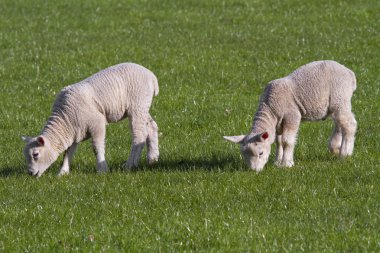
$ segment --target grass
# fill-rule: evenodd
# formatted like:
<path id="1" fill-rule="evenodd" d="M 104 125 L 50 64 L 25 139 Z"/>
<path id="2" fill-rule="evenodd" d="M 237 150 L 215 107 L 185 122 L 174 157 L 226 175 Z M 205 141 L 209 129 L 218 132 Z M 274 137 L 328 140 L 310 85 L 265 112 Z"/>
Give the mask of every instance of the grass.
<path id="1" fill-rule="evenodd" d="M 346 1 L 311 1 L 306 4 L 295 0 L 277 1 L 220 0 L 200 1 L 83 1 L 16 1 L 2 0 L 0 7 L 0 252 L 52 252 L 68 251 L 91 252 L 176 252 L 180 251 L 211 252 L 380 252 L 380 197 L 379 92 L 380 82 L 378 64 L 380 56 L 380 4 L 372 0 Z M 131 140 L 126 121 L 111 125 L 107 129 L 107 157 L 113 172 L 106 175 L 96 175 L 95 160 L 89 142 L 82 142 L 74 159 L 71 175 L 61 178 L 56 177 L 62 158 L 38 180 L 27 176 L 23 159 L 21 135 L 37 135 L 48 117 L 56 94 L 64 86 L 77 82 L 105 67 L 127 61 L 141 64 L 152 70 L 159 78 L 160 94 L 155 100 L 151 111 L 160 128 L 160 144 L 161 160 L 156 166 L 148 167 L 144 158 L 139 171 L 125 172 L 121 167 L 128 154 Z M 327 142 L 332 126 L 330 121 L 302 124 L 296 151 L 296 166 L 291 169 L 279 170 L 273 166 L 273 154 L 264 171 L 258 174 L 247 169 L 239 155 L 238 147 L 223 140 L 220 136 L 248 133 L 261 92 L 268 81 L 287 75 L 297 67 L 312 60 L 333 59 L 352 69 L 357 74 L 358 88 L 353 99 L 353 108 L 359 124 L 354 156 L 344 161 L 328 154 Z"/>

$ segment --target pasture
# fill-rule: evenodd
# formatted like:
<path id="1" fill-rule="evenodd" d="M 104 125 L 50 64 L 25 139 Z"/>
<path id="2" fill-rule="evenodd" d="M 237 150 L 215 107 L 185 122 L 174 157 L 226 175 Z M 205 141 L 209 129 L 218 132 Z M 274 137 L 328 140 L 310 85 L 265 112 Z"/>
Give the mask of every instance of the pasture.
<path id="1" fill-rule="evenodd" d="M 380 75 L 379 70 L 380 48 L 380 2 L 375 0 L 319 1 L 236 0 L 230 1 L 215 0 L 91 1 L 55 0 L 51 1 L 1 0 L 0 8 L 0 252 L 305 252 L 380 252 L 380 246 L 380 99 Z M 38 135 L 49 116 L 55 96 L 64 86 L 77 82 L 102 69 L 121 62 L 135 62 L 152 70 L 159 79 L 160 93 L 154 100 L 151 112 L 159 127 L 160 162 L 152 167 L 148 166 L 144 154 L 141 168 L 125 172 L 122 167 L 130 151 L 131 139 L 127 120 L 107 126 L 106 157 L 112 173 L 98 176 L 90 141 L 82 142 L 74 158 L 70 175 L 60 178 L 56 177 L 63 156 L 38 180 L 26 174 L 21 135 Z M 248 169 L 240 157 L 239 148 L 223 139 L 223 135 L 245 134 L 249 131 L 261 92 L 269 81 L 286 75 L 307 62 L 324 59 L 336 60 L 356 72 L 358 87 L 351 102 L 358 124 L 354 154 L 351 158 L 343 160 L 331 155 L 326 146 L 332 130 L 332 120 L 302 124 L 295 150 L 295 166 L 290 169 L 279 169 L 274 166 L 274 144 L 270 159 L 264 171 L 258 174 Z"/>

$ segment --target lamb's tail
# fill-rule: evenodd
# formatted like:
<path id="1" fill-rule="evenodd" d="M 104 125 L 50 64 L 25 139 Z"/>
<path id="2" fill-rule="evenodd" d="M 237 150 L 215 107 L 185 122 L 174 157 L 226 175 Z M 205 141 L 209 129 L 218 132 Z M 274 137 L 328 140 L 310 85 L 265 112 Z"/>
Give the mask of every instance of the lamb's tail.
<path id="1" fill-rule="evenodd" d="M 159 90 L 158 81 L 156 77 L 154 76 L 152 80 L 154 89 L 154 96 L 157 96 L 159 92 Z"/>

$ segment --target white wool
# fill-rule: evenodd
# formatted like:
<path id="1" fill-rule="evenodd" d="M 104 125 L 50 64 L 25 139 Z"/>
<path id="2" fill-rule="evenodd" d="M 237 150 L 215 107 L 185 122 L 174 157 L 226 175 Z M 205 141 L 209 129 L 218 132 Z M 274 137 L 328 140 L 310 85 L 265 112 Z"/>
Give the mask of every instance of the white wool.
<path id="1" fill-rule="evenodd" d="M 159 157 L 157 127 L 149 112 L 153 97 L 159 93 L 157 78 L 151 71 L 139 65 L 132 63 L 122 63 L 103 70 L 78 83 L 66 87 L 59 93 L 53 106 L 52 113 L 41 133 L 40 137 L 43 143 L 38 143 L 37 138 L 33 138 L 28 141 L 24 152 L 27 159 L 30 173 L 40 175 L 54 162 L 61 153 L 67 150 L 60 173 L 65 174 L 69 172 L 69 164 L 78 143 L 91 137 L 97 160 L 97 167 L 99 172 L 108 170 L 105 158 L 105 128 L 107 123 L 117 122 L 128 117 L 131 124 L 133 136 L 133 141 L 131 153 L 126 165 L 127 168 L 137 167 L 143 146 L 148 143 L 148 159 L 150 163 L 156 161 Z M 44 161 L 47 157 L 41 157 L 46 153 L 50 162 L 40 166 L 38 160 Z M 31 154 L 37 152 L 41 156 L 40 160 L 31 158 Z"/>
<path id="2" fill-rule="evenodd" d="M 240 144 L 242 153 L 249 166 L 257 171 L 262 170 L 268 159 L 271 145 L 276 139 L 277 144 L 276 157 L 276 164 L 283 167 L 290 167 L 294 165 L 293 155 L 297 134 L 301 120 L 311 121 L 322 120 L 331 115 L 335 123 L 335 128 L 329 142 L 330 151 L 343 157 L 351 155 L 353 151 L 356 128 L 357 124 L 351 109 L 351 98 L 356 88 L 356 79 L 353 71 L 334 61 L 317 61 L 302 66 L 286 77 L 272 81 L 267 86 L 260 100 L 259 108 L 255 115 L 251 131 L 247 135 L 224 137 L 227 139 Z"/>

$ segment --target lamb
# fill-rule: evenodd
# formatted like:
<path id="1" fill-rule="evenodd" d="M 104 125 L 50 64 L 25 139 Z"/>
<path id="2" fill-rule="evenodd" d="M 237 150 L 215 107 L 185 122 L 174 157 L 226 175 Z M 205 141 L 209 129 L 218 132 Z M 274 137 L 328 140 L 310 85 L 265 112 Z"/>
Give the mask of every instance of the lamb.
<path id="1" fill-rule="evenodd" d="M 137 166 L 143 148 L 147 144 L 147 158 L 150 165 L 159 159 L 158 138 L 158 126 L 149 113 L 150 107 L 154 96 L 158 95 L 159 88 L 156 76 L 149 70 L 142 66 L 132 63 L 122 63 L 103 70 L 78 83 L 63 88 L 57 97 L 52 109 L 52 113 L 40 135 L 36 137 L 22 137 L 26 144 L 24 151 L 28 170 L 30 175 L 39 177 L 56 161 L 59 155 L 65 151 L 63 164 L 58 175 L 64 175 L 69 173 L 69 166 L 79 142 L 92 137 L 92 143 L 97 162 L 97 169 L 99 173 L 109 171 L 105 158 L 105 139 L 107 123 L 116 122 L 128 117 L 132 132 L 133 139 L 131 151 L 128 160 L 124 166 L 129 169 Z"/>
<path id="2" fill-rule="evenodd" d="M 233 136 L 224 136 L 224 138 L 235 143 L 239 143 L 241 147 L 241 152 L 247 165 L 258 172 L 262 170 L 267 162 L 270 152 L 271 145 L 276 139 L 276 165 L 280 167 L 290 167 L 294 165 L 293 155 L 297 134 L 301 121 L 312 121 L 323 120 L 331 115 L 335 126 L 329 141 L 329 150 L 333 153 L 342 157 L 350 156 L 353 152 L 357 123 L 351 109 L 351 98 L 356 88 L 356 78 L 354 73 L 344 66 L 334 61 L 316 61 L 302 66 L 286 77 L 271 81 L 267 86 L 260 100 L 259 106 L 254 118 L 251 130 L 247 135 Z"/>

